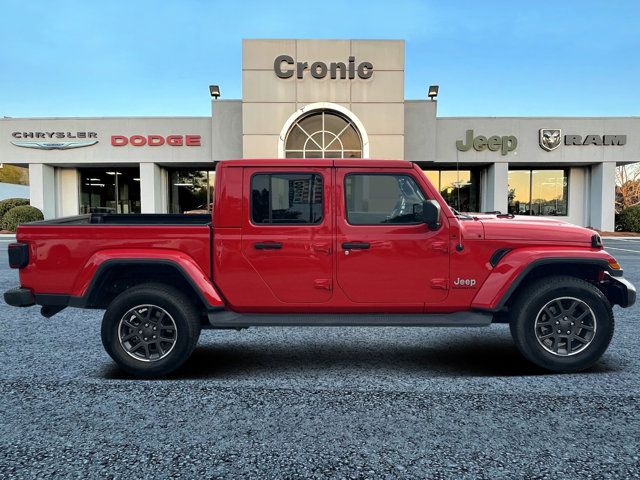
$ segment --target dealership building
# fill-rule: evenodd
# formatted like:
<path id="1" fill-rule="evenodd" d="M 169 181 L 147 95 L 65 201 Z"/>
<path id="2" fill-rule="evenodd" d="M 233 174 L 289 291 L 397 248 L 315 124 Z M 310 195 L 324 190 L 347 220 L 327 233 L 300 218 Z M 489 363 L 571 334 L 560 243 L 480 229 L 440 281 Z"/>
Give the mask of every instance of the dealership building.
<path id="1" fill-rule="evenodd" d="M 615 166 L 640 161 L 640 117 L 437 117 L 437 96 L 422 99 L 404 99 L 405 42 L 396 40 L 267 40 L 243 40 L 242 63 L 242 99 L 212 98 L 210 117 L 0 118 L 0 163 L 29 167 L 31 204 L 41 209 L 47 218 L 94 212 L 141 213 L 176 213 L 208 211 L 211 206 L 216 162 L 223 159 L 260 158 L 366 158 L 373 164 L 380 159 L 403 159 L 418 163 L 449 203 L 460 211 L 495 211 L 562 218 L 570 222 L 609 231 L 614 230 Z"/>

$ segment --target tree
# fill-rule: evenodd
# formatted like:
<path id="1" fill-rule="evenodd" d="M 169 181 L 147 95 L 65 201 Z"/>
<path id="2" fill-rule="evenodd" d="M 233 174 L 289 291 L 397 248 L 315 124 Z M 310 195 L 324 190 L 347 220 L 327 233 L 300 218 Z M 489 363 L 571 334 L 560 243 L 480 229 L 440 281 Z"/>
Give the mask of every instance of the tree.
<path id="1" fill-rule="evenodd" d="M 616 183 L 615 204 L 616 212 L 619 213 L 626 208 L 640 204 L 640 163 L 633 164 L 617 167 L 616 172 Z"/>
<path id="2" fill-rule="evenodd" d="M 28 185 L 28 169 L 21 167 L 5 164 L 0 164 L 0 182 L 5 183 L 17 184 L 24 185 Z"/>

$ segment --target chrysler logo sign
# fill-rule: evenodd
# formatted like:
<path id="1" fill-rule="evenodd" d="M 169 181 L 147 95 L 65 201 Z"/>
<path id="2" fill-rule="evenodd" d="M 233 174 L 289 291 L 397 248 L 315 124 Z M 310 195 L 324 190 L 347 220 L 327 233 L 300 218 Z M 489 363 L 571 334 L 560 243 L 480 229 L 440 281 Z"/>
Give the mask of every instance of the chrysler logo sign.
<path id="1" fill-rule="evenodd" d="M 12 144 L 19 147 L 40 149 L 45 150 L 62 150 L 85 147 L 91 146 L 97 144 L 99 140 L 93 140 L 91 141 L 82 141 L 60 142 L 50 142 L 42 141 L 44 142 L 32 141 L 11 141 Z"/>
<path id="2" fill-rule="evenodd" d="M 12 132 L 12 137 L 16 139 L 10 142 L 15 146 L 25 148 L 31 148 L 45 150 L 62 150 L 86 147 L 94 145 L 98 143 L 96 132 L 59 132 L 54 131 L 40 132 L 35 132 Z"/>

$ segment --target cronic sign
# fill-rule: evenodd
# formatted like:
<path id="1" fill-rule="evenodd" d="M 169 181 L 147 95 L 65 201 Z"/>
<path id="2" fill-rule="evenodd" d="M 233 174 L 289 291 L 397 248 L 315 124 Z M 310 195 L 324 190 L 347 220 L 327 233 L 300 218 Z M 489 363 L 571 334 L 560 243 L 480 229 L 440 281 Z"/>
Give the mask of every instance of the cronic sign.
<path id="1" fill-rule="evenodd" d="M 349 56 L 347 62 L 332 62 L 328 64 L 320 61 L 310 62 L 296 62 L 290 55 L 281 55 L 275 58 L 273 66 L 274 71 L 277 76 L 282 79 L 292 78 L 295 74 L 297 79 L 303 79 L 305 71 L 309 71 L 312 77 L 318 79 L 325 78 L 328 74 L 331 79 L 353 79 L 356 77 L 363 79 L 369 79 L 373 74 L 374 67 L 372 63 L 366 61 L 357 63 L 354 56 Z"/>

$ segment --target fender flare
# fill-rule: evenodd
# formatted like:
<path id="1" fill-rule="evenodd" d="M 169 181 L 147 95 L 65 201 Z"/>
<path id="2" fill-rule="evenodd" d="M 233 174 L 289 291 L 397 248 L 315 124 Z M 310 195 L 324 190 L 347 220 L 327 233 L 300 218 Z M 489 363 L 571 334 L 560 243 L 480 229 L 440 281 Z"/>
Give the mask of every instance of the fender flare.
<path id="1" fill-rule="evenodd" d="M 555 252 L 531 252 L 528 256 L 526 252 L 516 250 L 507 255 L 496 265 L 475 296 L 471 305 L 472 309 L 493 312 L 498 312 L 503 309 L 506 303 L 512 296 L 530 272 L 539 267 L 546 265 L 560 264 L 571 265 L 589 265 L 598 267 L 614 276 L 622 276 L 622 270 L 612 270 L 609 264 L 610 255 L 603 250 L 597 252 L 589 251 L 583 256 L 578 252 L 559 251 Z"/>
<path id="2" fill-rule="evenodd" d="M 209 278 L 192 257 L 181 252 L 168 250 L 157 250 L 144 252 L 131 250 L 122 251 L 114 250 L 103 250 L 92 255 L 79 275 L 74 285 L 73 293 L 69 301 L 69 306 L 83 307 L 87 305 L 92 295 L 98 287 L 100 279 L 108 270 L 114 267 L 124 265 L 164 265 L 175 269 L 187 282 L 209 310 L 219 310 L 224 309 L 225 303 L 222 296 L 217 290 Z"/>

